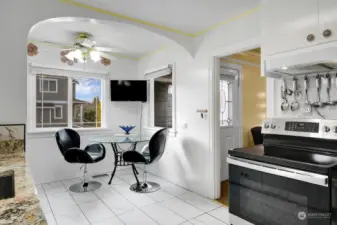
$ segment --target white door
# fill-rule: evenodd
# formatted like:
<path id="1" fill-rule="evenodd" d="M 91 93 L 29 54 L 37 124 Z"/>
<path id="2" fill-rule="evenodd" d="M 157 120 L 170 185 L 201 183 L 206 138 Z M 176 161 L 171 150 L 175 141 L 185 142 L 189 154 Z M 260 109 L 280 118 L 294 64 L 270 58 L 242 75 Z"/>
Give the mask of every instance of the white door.
<path id="1" fill-rule="evenodd" d="M 235 148 L 240 147 L 241 131 L 240 127 L 241 125 L 240 101 L 239 94 L 240 96 L 239 85 L 240 71 L 228 68 L 220 68 L 220 80 L 219 84 L 220 104 L 220 138 L 221 174 L 221 181 L 228 180 L 228 165 L 226 160 L 228 155 L 228 150 Z"/>
<path id="2" fill-rule="evenodd" d="M 261 22 L 263 39 L 262 42 L 264 55 L 267 55 L 294 50 L 317 44 L 322 40 L 319 30 L 318 13 L 318 0 L 287 0 L 273 1 L 267 0 L 263 2 L 262 9 L 262 18 Z M 310 34 L 314 35 L 314 39 L 308 42 L 307 38 Z"/>

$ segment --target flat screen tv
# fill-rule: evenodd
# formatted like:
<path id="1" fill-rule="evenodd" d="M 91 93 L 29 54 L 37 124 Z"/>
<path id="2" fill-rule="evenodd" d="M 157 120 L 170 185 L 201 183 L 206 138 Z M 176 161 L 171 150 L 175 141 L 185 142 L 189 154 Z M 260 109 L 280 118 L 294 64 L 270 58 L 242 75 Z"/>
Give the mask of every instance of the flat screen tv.
<path id="1" fill-rule="evenodd" d="M 111 96 L 111 101 L 135 101 L 146 102 L 147 100 L 147 81 L 145 80 L 111 80 L 110 82 Z"/>

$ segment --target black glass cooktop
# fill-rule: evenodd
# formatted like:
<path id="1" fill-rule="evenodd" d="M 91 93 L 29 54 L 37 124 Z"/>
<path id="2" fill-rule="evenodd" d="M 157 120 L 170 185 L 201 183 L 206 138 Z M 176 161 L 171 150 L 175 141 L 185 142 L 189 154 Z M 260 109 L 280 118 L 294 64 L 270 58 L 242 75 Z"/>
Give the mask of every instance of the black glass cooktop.
<path id="1" fill-rule="evenodd" d="M 299 149 L 288 147 L 287 148 L 275 146 L 268 146 L 258 145 L 251 147 L 234 149 L 229 151 L 229 155 L 249 159 L 269 163 L 282 166 L 291 167 L 291 168 L 326 174 L 331 167 L 337 165 L 337 156 L 329 154 L 321 154 L 317 152 L 311 151 L 307 151 Z"/>

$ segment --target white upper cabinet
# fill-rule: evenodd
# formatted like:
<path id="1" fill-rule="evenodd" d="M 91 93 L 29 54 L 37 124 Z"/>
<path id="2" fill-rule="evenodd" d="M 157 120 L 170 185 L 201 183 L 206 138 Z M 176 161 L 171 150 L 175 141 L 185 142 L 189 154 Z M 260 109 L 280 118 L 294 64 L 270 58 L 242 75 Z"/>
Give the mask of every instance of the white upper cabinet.
<path id="1" fill-rule="evenodd" d="M 322 38 L 323 36 L 323 42 L 337 41 L 337 0 L 319 0 L 319 6 L 318 4 L 319 10 L 319 21 L 320 29 L 319 31 Z"/>
<path id="2" fill-rule="evenodd" d="M 262 30 L 262 46 L 264 55 L 271 55 L 313 45 L 319 43 L 322 36 L 319 28 L 318 9 L 318 0 L 265 0 L 262 4 L 262 16 L 261 20 Z M 332 2 L 337 0 L 324 0 L 327 2 Z"/>

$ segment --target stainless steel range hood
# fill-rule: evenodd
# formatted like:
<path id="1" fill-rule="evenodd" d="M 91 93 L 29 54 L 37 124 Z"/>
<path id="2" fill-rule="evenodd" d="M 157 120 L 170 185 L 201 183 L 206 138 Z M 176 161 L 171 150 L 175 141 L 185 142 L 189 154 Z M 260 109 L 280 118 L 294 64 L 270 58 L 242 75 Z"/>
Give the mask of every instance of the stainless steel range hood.
<path id="1" fill-rule="evenodd" d="M 306 48 L 265 57 L 263 61 L 264 75 L 268 77 L 272 77 L 279 78 L 285 76 L 293 76 L 306 75 L 318 73 L 335 72 L 337 71 L 337 43 L 334 42 Z M 262 51 L 263 54 L 263 48 Z"/>

